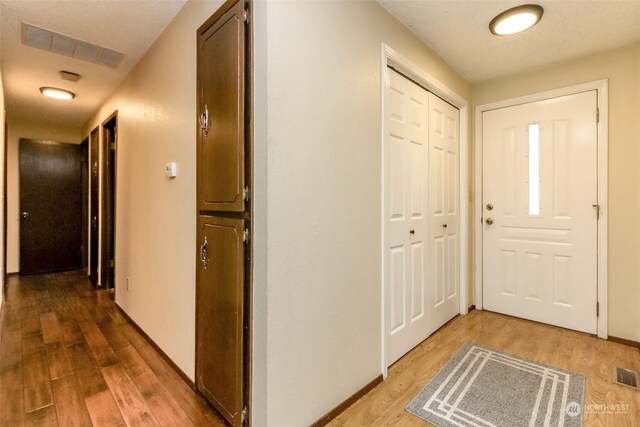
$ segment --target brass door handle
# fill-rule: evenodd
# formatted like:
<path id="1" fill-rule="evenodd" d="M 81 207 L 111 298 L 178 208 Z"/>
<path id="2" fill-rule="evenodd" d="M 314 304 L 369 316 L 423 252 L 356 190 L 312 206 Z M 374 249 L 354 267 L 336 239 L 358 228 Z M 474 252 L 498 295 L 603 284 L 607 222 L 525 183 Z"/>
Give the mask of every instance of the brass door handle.
<path id="1" fill-rule="evenodd" d="M 209 126 L 209 116 L 208 107 L 206 103 L 204 109 L 199 118 L 199 120 L 200 126 L 204 134 L 204 138 L 208 136 Z"/>
<path id="2" fill-rule="evenodd" d="M 487 225 L 492 225 L 494 221 L 493 220 L 492 218 L 487 218 L 485 222 L 486 222 Z"/>
<path id="3" fill-rule="evenodd" d="M 200 261 L 205 271 L 207 269 L 208 263 L 208 243 L 206 235 L 203 243 L 200 247 Z"/>

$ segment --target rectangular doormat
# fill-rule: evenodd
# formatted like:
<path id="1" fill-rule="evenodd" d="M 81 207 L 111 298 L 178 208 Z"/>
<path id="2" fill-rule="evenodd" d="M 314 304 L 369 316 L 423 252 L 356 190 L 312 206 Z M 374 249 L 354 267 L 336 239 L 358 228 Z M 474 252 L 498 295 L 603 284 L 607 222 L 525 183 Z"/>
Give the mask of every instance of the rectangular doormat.
<path id="1" fill-rule="evenodd" d="M 407 411 L 437 426 L 502 427 L 565 426 L 570 427 L 582 426 L 585 376 L 527 360 L 467 342 L 460 349 L 420 392 L 406 408 Z"/>

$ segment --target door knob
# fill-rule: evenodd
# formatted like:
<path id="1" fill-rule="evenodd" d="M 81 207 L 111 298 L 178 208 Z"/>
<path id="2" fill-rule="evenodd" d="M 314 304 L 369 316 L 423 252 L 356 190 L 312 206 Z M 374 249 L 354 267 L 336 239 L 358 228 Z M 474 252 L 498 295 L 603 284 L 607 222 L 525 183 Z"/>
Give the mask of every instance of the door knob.
<path id="1" fill-rule="evenodd" d="M 486 205 L 486 208 L 488 211 L 492 211 L 494 207 L 491 203 L 490 203 Z"/>
<path id="2" fill-rule="evenodd" d="M 415 234 L 415 230 L 411 229 L 409 232 L 409 234 L 414 235 Z"/>
<path id="3" fill-rule="evenodd" d="M 29 213 L 25 211 L 21 214 L 23 219 L 24 217 L 25 219 L 29 217 Z"/>
<path id="4" fill-rule="evenodd" d="M 487 218 L 485 222 L 487 223 L 485 224 L 492 225 L 494 221 L 493 220 L 492 218 Z"/>
<path id="5" fill-rule="evenodd" d="M 447 229 L 445 228 L 447 228 L 447 224 L 443 224 L 443 228 Z"/>

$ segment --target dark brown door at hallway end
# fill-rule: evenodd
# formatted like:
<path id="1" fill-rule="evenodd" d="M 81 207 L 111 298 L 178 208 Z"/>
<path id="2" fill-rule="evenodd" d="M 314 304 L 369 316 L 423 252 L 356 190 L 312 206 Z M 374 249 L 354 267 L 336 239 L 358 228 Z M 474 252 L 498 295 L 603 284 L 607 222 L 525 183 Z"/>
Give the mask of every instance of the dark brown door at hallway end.
<path id="1" fill-rule="evenodd" d="M 82 197 L 81 150 L 80 145 L 20 139 L 19 149 L 20 205 L 20 274 L 32 274 L 78 269 L 82 266 L 82 234 L 81 201 Z"/>

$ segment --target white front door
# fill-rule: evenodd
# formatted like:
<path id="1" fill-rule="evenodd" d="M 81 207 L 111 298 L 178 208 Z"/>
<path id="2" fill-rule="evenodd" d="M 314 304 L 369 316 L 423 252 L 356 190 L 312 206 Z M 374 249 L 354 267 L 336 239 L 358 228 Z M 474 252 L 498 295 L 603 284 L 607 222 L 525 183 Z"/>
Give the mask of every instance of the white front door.
<path id="1" fill-rule="evenodd" d="M 483 112 L 483 308 L 528 319 L 595 334 L 597 330 L 596 304 L 597 300 L 597 95 L 595 90 Z"/>
<path id="2" fill-rule="evenodd" d="M 385 117 L 385 162 L 384 179 L 385 193 L 384 212 L 386 236 L 384 249 L 385 275 L 385 317 L 387 336 L 387 365 L 391 364 L 417 345 L 459 312 L 457 263 L 458 243 L 457 239 L 458 221 L 457 197 L 458 193 L 458 111 L 446 103 L 392 69 L 387 69 Z"/>

